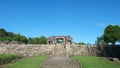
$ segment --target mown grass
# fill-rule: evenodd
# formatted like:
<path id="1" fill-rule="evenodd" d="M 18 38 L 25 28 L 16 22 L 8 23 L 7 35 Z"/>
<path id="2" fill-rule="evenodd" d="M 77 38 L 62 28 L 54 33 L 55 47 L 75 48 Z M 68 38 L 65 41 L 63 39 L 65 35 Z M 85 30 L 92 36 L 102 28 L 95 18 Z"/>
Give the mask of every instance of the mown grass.
<path id="1" fill-rule="evenodd" d="M 49 58 L 51 56 L 45 55 L 40 55 L 42 56 L 33 57 L 22 60 L 11 65 L 9 68 L 40 68 L 41 63 L 45 60 Z M 7 66 L 7 68 L 8 68 L 8 67 Z"/>
<path id="2" fill-rule="evenodd" d="M 12 62 L 12 61 L 18 59 L 23 57 L 19 55 L 7 54 L 0 54 L 0 65 L 1 65 Z"/>
<path id="3" fill-rule="evenodd" d="M 80 60 L 80 62 L 82 66 L 82 68 L 120 68 L 120 66 L 104 58 L 91 56 L 71 56 L 72 59 Z"/>

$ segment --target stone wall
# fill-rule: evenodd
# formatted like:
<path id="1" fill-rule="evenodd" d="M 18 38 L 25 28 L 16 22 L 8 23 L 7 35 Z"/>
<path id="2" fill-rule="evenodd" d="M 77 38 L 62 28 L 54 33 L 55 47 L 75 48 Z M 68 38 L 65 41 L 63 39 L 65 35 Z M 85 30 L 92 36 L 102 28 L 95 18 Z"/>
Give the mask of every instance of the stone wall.
<path id="1" fill-rule="evenodd" d="M 77 45 L 73 44 L 75 45 L 66 45 L 66 51 L 68 54 L 69 55 L 90 55 L 88 50 L 88 46 L 86 45 Z"/>
<path id="2" fill-rule="evenodd" d="M 35 56 L 43 54 L 47 54 L 52 55 L 54 52 L 55 46 L 60 46 L 56 49 L 59 49 L 59 47 L 63 47 L 65 45 L 42 45 L 30 44 L 24 45 L 26 44 L 0 44 L 0 54 L 20 54 L 24 56 Z M 67 44 L 66 47 L 66 51 L 67 55 L 88 55 L 95 56 L 110 57 L 115 57 L 120 58 L 120 46 L 98 46 L 94 45 L 90 46 L 85 45 L 81 45 L 71 44 L 73 45 Z"/>
<path id="3" fill-rule="evenodd" d="M 120 60 L 120 45 L 108 45 L 106 46 L 97 46 L 97 52 L 98 56 L 109 57 L 115 58 L 119 58 Z"/>
<path id="4" fill-rule="evenodd" d="M 4 44 L 1 44 L 0 47 L 0 53 L 3 54 L 20 54 L 24 56 L 35 56 L 43 54 L 52 54 L 52 52 L 54 45 L 32 45 L 18 44 L 6 44 L 8 45 Z"/>
<path id="5" fill-rule="evenodd" d="M 32 45 L 34 44 L 31 45 L 27 44 L 29 45 L 21 44 L 0 44 L 0 53 L 9 54 L 20 54 L 24 56 L 35 56 L 43 54 L 48 54 L 52 55 L 52 54 L 54 50 L 55 46 L 65 46 L 63 45 L 34 45 L 36 44 Z M 88 48 L 88 46 L 84 45 L 78 45 L 72 44 L 74 45 L 66 45 L 66 53 L 69 55 L 90 55 Z"/>

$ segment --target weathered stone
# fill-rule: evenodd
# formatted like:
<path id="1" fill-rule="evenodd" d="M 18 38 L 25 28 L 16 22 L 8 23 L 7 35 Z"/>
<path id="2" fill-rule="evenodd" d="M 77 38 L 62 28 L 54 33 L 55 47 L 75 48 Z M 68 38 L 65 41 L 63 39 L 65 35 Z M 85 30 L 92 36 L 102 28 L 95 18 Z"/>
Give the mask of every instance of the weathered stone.
<path id="1" fill-rule="evenodd" d="M 50 38 L 49 36 L 47 43 L 50 44 L 55 44 L 59 45 L 59 43 L 64 44 L 62 45 L 68 44 L 72 44 L 72 37 L 70 36 L 51 36 Z M 60 40 L 60 41 L 59 42 L 59 40 Z"/>
<path id="2" fill-rule="evenodd" d="M 74 44 L 70 45 L 69 44 L 65 45 L 66 47 L 65 46 L 65 51 L 63 51 L 64 47 L 64 45 L 60 44 L 62 45 L 38 45 L 34 44 L 36 45 L 32 44 L 27 44 L 29 45 L 21 44 L 9 44 L 5 45 L 7 44 L 4 44 L 0 45 L 0 53 L 13 54 L 20 54 L 24 56 L 35 56 L 43 54 L 54 54 L 52 53 L 56 54 L 53 52 L 54 50 L 59 53 L 63 54 L 61 53 L 66 53 L 68 55 L 91 55 L 89 54 L 94 55 L 96 55 L 96 50 L 95 52 L 96 48 L 97 47 L 89 47 L 85 45 L 78 45 Z M 55 50 L 55 47 L 57 47 L 57 49 Z"/>
<path id="3" fill-rule="evenodd" d="M 120 63 L 120 60 L 117 58 L 113 58 L 113 61 L 117 63 Z"/>
<path id="4" fill-rule="evenodd" d="M 44 62 L 43 63 L 41 66 L 41 68 L 81 68 L 79 61 L 70 59 L 71 58 L 65 57 L 54 57 L 50 58 L 49 60 L 47 60 Z"/>

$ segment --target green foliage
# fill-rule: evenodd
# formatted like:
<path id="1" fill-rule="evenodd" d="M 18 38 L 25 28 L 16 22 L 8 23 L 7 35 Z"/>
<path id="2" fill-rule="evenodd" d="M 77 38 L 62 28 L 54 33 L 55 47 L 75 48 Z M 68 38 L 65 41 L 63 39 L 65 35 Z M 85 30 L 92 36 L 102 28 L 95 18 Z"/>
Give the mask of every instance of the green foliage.
<path id="1" fill-rule="evenodd" d="M 28 41 L 29 44 L 40 44 L 39 39 L 38 37 L 34 38 L 29 38 Z"/>
<path id="2" fill-rule="evenodd" d="M 79 60 L 82 66 L 82 68 L 120 68 L 120 66 L 104 58 L 91 56 L 71 56 L 72 60 L 73 59 Z"/>
<path id="3" fill-rule="evenodd" d="M 31 44 L 35 44 L 35 43 L 34 39 L 29 37 L 28 39 L 28 43 Z"/>
<path id="4" fill-rule="evenodd" d="M 12 41 L 14 36 L 16 35 L 12 32 L 7 32 L 8 41 Z"/>
<path id="5" fill-rule="evenodd" d="M 116 42 L 120 40 L 120 26 L 116 25 L 109 25 L 105 28 L 104 33 L 104 41 L 107 43 L 112 43 L 114 46 Z"/>
<path id="6" fill-rule="evenodd" d="M 84 42 L 80 42 L 76 44 L 85 45 L 85 43 Z"/>
<path id="7" fill-rule="evenodd" d="M 13 32 L 8 32 L 4 29 L 0 29 L 0 41 L 3 41 L 7 43 L 8 42 L 12 41 L 16 41 L 20 43 L 28 43 L 28 41 L 26 37 L 22 35 L 18 34 L 14 34 Z"/>
<path id="8" fill-rule="evenodd" d="M 22 60 L 16 63 L 12 64 L 9 68 L 40 68 L 40 66 L 44 60 L 48 59 L 50 56 L 46 55 L 42 55 L 40 56 L 28 58 L 24 60 Z"/>
<path id="9" fill-rule="evenodd" d="M 28 44 L 26 43 L 33 44 L 47 44 L 47 38 L 44 36 L 32 38 L 28 38 L 28 39 L 24 36 L 20 34 L 15 34 L 11 32 L 8 32 L 4 29 L 0 29 L 0 41 L 8 43 L 11 41 L 15 41 L 21 44 L 22 43 Z"/>
<path id="10" fill-rule="evenodd" d="M 102 34 L 102 36 L 97 38 L 96 44 L 99 45 L 106 45 L 107 44 L 104 40 L 104 36 Z"/>
<path id="11" fill-rule="evenodd" d="M 6 54 L 0 54 L 0 65 L 4 64 L 9 63 L 13 60 L 20 58 L 22 58 L 22 56 L 18 55 Z"/>
<path id="12" fill-rule="evenodd" d="M 41 36 L 40 39 L 40 44 L 47 44 L 47 38 L 45 36 Z"/>
<path id="13" fill-rule="evenodd" d="M 8 32 L 4 29 L 0 29 L 0 41 L 12 41 L 13 37 L 15 34 L 11 32 Z"/>
<path id="14" fill-rule="evenodd" d="M 0 38 L 3 37 L 5 37 L 7 34 L 6 30 L 4 29 L 0 29 Z"/>
<path id="15" fill-rule="evenodd" d="M 33 44 L 47 44 L 47 38 L 44 36 L 39 37 L 41 38 L 38 37 L 34 38 L 30 38 L 28 39 L 28 43 Z"/>
<path id="16" fill-rule="evenodd" d="M 20 43 L 27 43 L 28 40 L 27 39 L 25 36 L 18 34 L 16 34 L 13 38 L 14 41 L 18 41 Z"/>

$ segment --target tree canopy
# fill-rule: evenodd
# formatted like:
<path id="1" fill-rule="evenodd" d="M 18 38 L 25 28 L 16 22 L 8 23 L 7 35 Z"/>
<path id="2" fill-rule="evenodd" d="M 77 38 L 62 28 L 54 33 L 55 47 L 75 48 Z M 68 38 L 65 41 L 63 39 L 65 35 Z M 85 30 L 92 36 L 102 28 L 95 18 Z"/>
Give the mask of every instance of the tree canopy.
<path id="1" fill-rule="evenodd" d="M 104 40 L 104 36 L 102 35 L 101 37 L 97 37 L 97 41 L 94 42 L 98 45 L 106 45 L 107 44 Z"/>
<path id="2" fill-rule="evenodd" d="M 30 38 L 29 36 L 28 41 L 28 43 L 31 44 L 47 44 L 47 38 L 45 36 L 41 36 L 41 37 Z"/>
<path id="3" fill-rule="evenodd" d="M 4 37 L 8 34 L 7 33 L 5 29 L 0 29 L 0 37 Z"/>
<path id="4" fill-rule="evenodd" d="M 47 44 L 47 38 L 44 36 L 37 37 L 33 38 L 29 38 L 31 37 L 27 38 L 26 36 L 20 34 L 16 34 L 12 32 L 9 32 L 4 29 L 0 29 L 0 41 L 3 42 L 9 42 L 14 41 L 19 43 L 23 43 L 28 44 L 26 43 L 33 44 Z"/>
<path id="5" fill-rule="evenodd" d="M 114 46 L 116 42 L 120 40 L 120 26 L 116 25 L 110 25 L 106 27 L 104 31 L 104 41 L 107 43 L 112 43 Z"/>
<path id="6" fill-rule="evenodd" d="M 102 46 L 104 44 L 107 44 L 112 43 L 110 44 L 115 45 L 116 42 L 120 42 L 120 26 L 118 25 L 109 25 L 105 28 L 104 33 L 101 37 L 98 37 L 96 42 L 101 45 L 102 42 Z"/>
<path id="7" fill-rule="evenodd" d="M 27 43 L 28 40 L 27 39 L 25 36 L 18 34 L 16 34 L 13 38 L 13 40 L 18 42 L 21 43 Z"/>
<path id="8" fill-rule="evenodd" d="M 78 43 L 77 44 L 85 45 L 87 43 L 82 42 L 80 42 Z"/>

